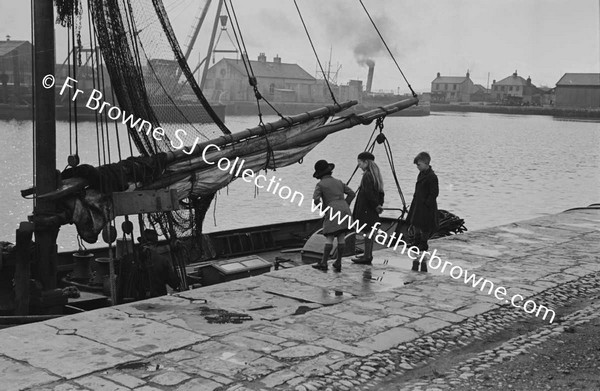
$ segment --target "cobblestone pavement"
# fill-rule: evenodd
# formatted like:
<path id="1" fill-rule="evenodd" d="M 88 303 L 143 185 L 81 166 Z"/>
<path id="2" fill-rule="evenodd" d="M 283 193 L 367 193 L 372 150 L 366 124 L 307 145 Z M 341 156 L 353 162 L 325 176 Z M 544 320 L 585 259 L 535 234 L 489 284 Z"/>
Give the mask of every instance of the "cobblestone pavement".
<path id="1" fill-rule="evenodd" d="M 486 368 L 510 360 L 575 325 L 592 320 L 599 311 L 596 303 L 574 312 L 558 310 L 577 300 L 599 296 L 600 209 L 573 211 L 432 241 L 439 257 L 522 296 L 558 311 L 553 323 L 513 307 L 489 294 L 435 269 L 426 274 L 409 272 L 411 260 L 393 249 L 378 250 L 372 266 L 355 265 L 345 260 L 342 273 L 321 273 L 308 265 L 153 299 L 55 319 L 41 323 L 0 330 L 0 374 L 4 389 L 57 391 L 74 390 L 228 390 L 428 390 L 473 387 L 486 381 Z"/>
<path id="2" fill-rule="evenodd" d="M 442 373 L 433 371 L 426 381 L 418 380 L 406 382 L 400 382 L 402 387 L 391 387 L 394 383 L 399 384 L 397 379 L 387 380 L 385 389 L 408 391 L 455 389 L 460 390 L 490 388 L 505 389 L 509 384 L 495 384 L 493 378 L 488 372 L 496 365 L 510 360 L 517 356 L 528 354 L 539 345 L 552 340 L 566 332 L 572 332 L 572 328 L 600 318 L 600 304 L 597 300 L 600 296 L 600 274 L 594 273 L 575 281 L 562 285 L 556 289 L 551 289 L 535 298 L 541 301 L 549 299 L 558 306 L 567 306 L 574 301 L 585 299 L 596 300 L 592 304 L 561 317 L 551 324 L 544 323 L 535 325 L 532 331 L 522 333 L 515 337 L 496 343 L 494 347 L 475 353 L 471 351 L 468 359 L 460 360 L 449 370 Z M 502 314 L 498 317 L 491 314 L 486 314 L 484 321 L 496 324 L 498 319 L 506 319 Z M 489 327 L 475 338 L 480 339 L 496 334 Z M 506 326 L 496 327 L 496 333 Z M 482 330 L 481 326 L 476 329 Z M 461 357 L 459 352 L 456 356 Z"/>

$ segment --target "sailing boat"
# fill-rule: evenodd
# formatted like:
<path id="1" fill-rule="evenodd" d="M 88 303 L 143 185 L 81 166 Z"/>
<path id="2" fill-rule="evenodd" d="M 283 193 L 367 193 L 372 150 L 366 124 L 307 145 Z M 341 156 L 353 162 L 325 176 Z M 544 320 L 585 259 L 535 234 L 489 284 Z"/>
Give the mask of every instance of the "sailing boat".
<path id="1" fill-rule="evenodd" d="M 146 1 L 90 0 L 89 15 L 118 104 L 107 104 L 99 90 L 87 103 L 106 110 L 99 118 L 122 119 L 123 124 L 128 124 L 128 134 L 140 155 L 97 166 L 81 164 L 76 154 L 68 157 L 69 166 L 58 178 L 55 174 L 54 93 L 40 85 L 45 76 L 53 73 L 53 8 L 41 1 L 34 1 L 36 102 L 36 184 L 23 193 L 35 196 L 36 203 L 32 222 L 23 223 L 17 234 L 15 282 L 18 302 L 14 313 L 26 314 L 28 310 L 30 242 L 35 230 L 37 276 L 44 292 L 54 291 L 57 285 L 56 236 L 61 225 L 73 223 L 82 239 L 89 243 L 96 242 L 100 234 L 112 248 L 117 238 L 115 216 L 124 216 L 123 235 L 133 239 L 133 226 L 127 216 L 138 215 L 140 232 L 151 225 L 168 239 L 174 263 L 179 271 L 183 286 L 186 287 L 185 267 L 189 261 L 177 245 L 179 237 L 194 234 L 197 241 L 201 240 L 202 222 L 216 192 L 241 175 L 239 170 L 222 170 L 214 164 L 217 160 L 243 161 L 243 173 L 273 169 L 296 163 L 328 135 L 358 125 L 364 125 L 418 103 L 416 94 L 405 100 L 362 113 L 340 116 L 342 111 L 358 103 L 354 101 L 333 104 L 310 112 L 265 124 L 260 118 L 259 126 L 233 134 L 214 111 L 194 78 L 176 38 L 162 2 L 153 0 L 151 10 Z M 210 117 L 211 123 L 193 124 L 170 97 L 184 85 L 189 86 Z M 58 2 L 58 19 L 71 26 L 81 10 L 79 2 Z M 262 100 L 256 79 L 249 69 L 248 77 L 258 101 Z M 70 101 L 77 102 L 75 85 L 67 88 L 74 93 Z M 109 252 L 112 277 L 114 252 Z M 219 15 L 224 1 L 220 0 L 217 7 Z M 151 88 L 160 90 L 160 94 L 150 94 Z M 171 115 L 169 123 L 158 121 Z M 183 129 L 176 123 L 189 125 Z"/>
<path id="2" fill-rule="evenodd" d="M 135 120 L 129 120 L 129 135 L 142 156 L 92 170 L 87 166 L 72 166 L 63 173 L 63 182 L 58 190 L 37 196 L 55 200 L 61 198 L 74 209 L 88 209 L 88 214 L 72 213 L 70 217 L 84 240 L 92 242 L 113 217 L 108 198 L 103 198 L 95 192 L 110 194 L 116 191 L 169 189 L 176 190 L 177 201 L 183 200 L 196 207 L 196 213 L 202 214 L 217 190 L 228 185 L 235 177 L 232 173 L 224 172 L 208 162 L 218 158 L 240 159 L 246 162 L 245 169 L 256 171 L 286 166 L 297 162 L 329 134 L 361 124 L 368 124 L 376 119 L 416 104 L 419 100 L 415 97 L 379 109 L 330 121 L 332 116 L 352 106 L 357 102 L 337 103 L 299 116 L 283 118 L 273 124 L 261 124 L 255 128 L 233 135 L 212 108 L 195 79 L 180 48 L 161 1 L 153 1 L 153 13 L 147 13 L 147 2 L 129 1 L 126 8 L 120 1 L 90 1 L 93 23 L 124 122 L 127 113 L 143 120 L 140 126 L 131 126 Z M 213 124 L 190 124 L 174 103 L 168 114 L 176 118 L 170 122 L 189 124 L 191 128 L 183 129 L 159 122 L 156 116 L 158 95 L 150 95 L 147 91 L 158 85 L 165 97 L 185 84 L 190 87 L 211 117 Z M 200 156 L 210 144 L 216 146 L 209 160 Z M 174 60 L 157 60 L 157 56 L 167 57 L 166 51 L 156 52 L 154 48 L 167 48 Z M 249 78 L 258 98 L 260 94 L 254 77 L 250 73 Z M 209 134 L 223 134 L 217 138 L 201 142 Z M 100 201 L 95 208 L 79 208 L 93 203 L 92 199 Z M 216 14 L 220 14 L 224 0 L 219 0 Z M 61 10 L 65 16 L 73 15 L 73 11 Z M 86 188 L 87 199 L 79 192 Z M 146 15 L 146 19 L 140 21 L 139 15 Z M 148 65 L 144 68 L 140 66 L 143 60 Z M 162 111 L 167 103 L 161 102 Z"/>

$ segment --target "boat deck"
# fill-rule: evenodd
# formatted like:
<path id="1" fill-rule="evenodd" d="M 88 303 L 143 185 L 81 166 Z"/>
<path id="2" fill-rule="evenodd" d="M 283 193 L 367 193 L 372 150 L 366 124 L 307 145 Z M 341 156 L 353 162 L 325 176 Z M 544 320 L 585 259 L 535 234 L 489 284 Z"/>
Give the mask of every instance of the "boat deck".
<path id="1" fill-rule="evenodd" d="M 367 389 L 390 376 L 397 376 L 420 365 L 433 355 L 451 351 L 495 327 L 502 327 L 518 318 L 536 318 L 489 294 L 449 275 L 450 266 L 441 274 L 441 267 L 428 273 L 410 272 L 411 259 L 388 248 L 376 251 L 373 266 L 352 264 L 346 257 L 341 273 L 321 272 L 307 265 L 282 269 L 253 277 L 205 287 L 172 295 L 0 330 L 0 375 L 7 390 L 228 390 L 266 390 Z M 509 295 L 519 294 L 551 309 L 569 298 L 564 293 L 574 282 L 585 281 L 586 286 L 593 287 L 600 271 L 600 208 L 584 208 L 436 240 L 431 243 L 440 258 L 506 288 Z M 553 327 L 562 319 L 558 312 Z M 548 320 L 536 319 L 547 326 Z"/>

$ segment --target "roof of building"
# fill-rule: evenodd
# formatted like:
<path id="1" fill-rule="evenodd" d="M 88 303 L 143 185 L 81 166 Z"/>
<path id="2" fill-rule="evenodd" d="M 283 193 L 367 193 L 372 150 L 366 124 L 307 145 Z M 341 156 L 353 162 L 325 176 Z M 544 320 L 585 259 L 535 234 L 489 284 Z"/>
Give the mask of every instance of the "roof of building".
<path id="1" fill-rule="evenodd" d="M 531 96 L 536 95 L 542 95 L 547 93 L 547 91 L 541 89 L 533 85 L 527 85 L 523 87 L 523 94 L 524 96 L 531 95 Z"/>
<path id="2" fill-rule="evenodd" d="M 259 78 L 261 77 L 266 78 L 275 78 L 298 79 L 314 81 L 317 80 L 297 64 L 268 62 L 250 60 L 250 62 L 254 75 Z M 241 60 L 231 59 L 223 59 L 220 61 L 224 61 L 242 74 L 247 75 L 243 62 Z"/>
<path id="3" fill-rule="evenodd" d="M 455 84 L 459 84 L 469 79 L 468 77 L 464 76 L 440 76 L 435 78 L 432 82 L 433 83 L 440 83 Z"/>
<path id="4" fill-rule="evenodd" d="M 0 41 L 0 57 L 4 56 L 24 44 L 29 44 L 29 42 L 27 41 L 17 41 L 11 40 L 9 41 Z"/>
<path id="5" fill-rule="evenodd" d="M 494 85 L 498 85 L 503 86 L 501 85 L 510 86 L 517 86 L 515 85 L 526 86 L 527 84 L 527 80 L 520 76 L 518 76 L 516 72 L 510 76 L 503 79 L 498 82 L 494 83 Z"/>
<path id="6" fill-rule="evenodd" d="M 488 92 L 486 88 L 483 85 L 479 84 L 474 84 L 471 88 L 471 93 L 484 93 Z"/>
<path id="7" fill-rule="evenodd" d="M 556 84 L 558 86 L 600 86 L 600 73 L 565 73 L 562 77 Z"/>

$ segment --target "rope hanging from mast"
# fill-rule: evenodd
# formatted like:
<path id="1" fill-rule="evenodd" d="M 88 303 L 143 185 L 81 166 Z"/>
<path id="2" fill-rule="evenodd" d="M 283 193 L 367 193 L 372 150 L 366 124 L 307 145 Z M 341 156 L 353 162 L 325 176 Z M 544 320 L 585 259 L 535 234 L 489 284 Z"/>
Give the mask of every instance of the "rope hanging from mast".
<path id="1" fill-rule="evenodd" d="M 274 150 L 271 147 L 268 136 L 268 132 L 265 126 L 261 109 L 260 104 L 261 99 L 281 118 L 287 121 L 285 117 L 261 94 L 258 88 L 258 82 L 253 70 L 251 62 L 246 54 L 248 53 L 238 21 L 237 15 L 235 9 L 231 0 L 229 0 L 229 7 L 226 1 L 224 2 L 227 14 L 234 24 L 236 26 L 232 26 L 237 45 L 242 53 L 242 61 L 249 79 L 249 84 L 253 89 L 256 98 L 259 120 L 259 124 L 265 131 L 265 139 L 267 143 L 267 158 L 265 164 L 265 171 L 271 162 L 274 168 L 276 166 Z M 239 33 L 239 40 L 238 37 L 238 31 Z"/>
<path id="2" fill-rule="evenodd" d="M 404 79 L 414 98 L 418 97 L 417 96 L 401 69 L 399 65 L 386 42 L 378 28 L 374 22 L 370 14 L 366 8 L 362 0 L 359 0 L 360 3 L 372 24 L 379 36 L 382 42 L 383 43 L 399 71 Z"/>
<path id="3" fill-rule="evenodd" d="M 364 151 L 372 153 L 376 143 L 383 144 L 392 173 L 393 178 L 398 192 L 402 202 L 402 212 L 400 219 L 404 218 L 404 214 L 408 212 L 407 206 L 397 175 L 393 158 L 392 149 L 388 140 L 383 133 L 384 125 L 384 116 L 379 118 L 377 118 L 375 126 L 371 134 Z M 348 180 L 346 184 L 350 183 L 358 168 L 357 166 Z M 373 137 L 379 129 L 379 133 L 375 138 Z"/>
<path id="4" fill-rule="evenodd" d="M 232 0 L 229 0 L 229 7 L 226 1 L 224 2 L 227 14 L 235 25 L 235 26 L 232 25 L 236 42 L 241 52 L 242 62 L 248 76 L 249 85 L 253 88 L 257 104 L 259 120 L 259 125 L 263 126 L 264 124 L 262 117 L 262 114 L 260 106 L 260 100 L 264 100 L 265 102 L 280 118 L 285 119 L 281 113 L 261 94 L 258 88 L 258 82 L 253 70 L 251 62 L 248 57 L 247 53 L 248 53 L 238 21 L 236 12 L 232 2 Z M 239 33 L 239 39 L 238 36 L 238 31 Z"/>
<path id="5" fill-rule="evenodd" d="M 301 21 L 309 41 L 314 54 L 320 69 L 322 73 L 328 89 L 330 93 L 332 101 L 339 106 L 339 105 L 332 90 L 331 86 L 322 66 L 311 37 L 304 20 L 296 0 L 294 0 L 294 3 Z"/>

